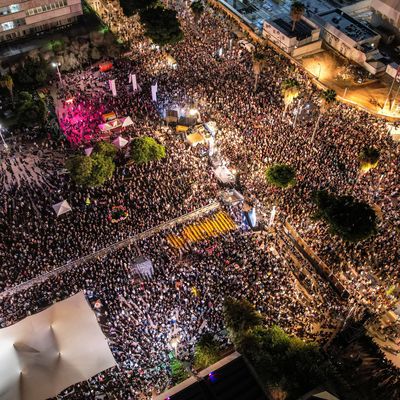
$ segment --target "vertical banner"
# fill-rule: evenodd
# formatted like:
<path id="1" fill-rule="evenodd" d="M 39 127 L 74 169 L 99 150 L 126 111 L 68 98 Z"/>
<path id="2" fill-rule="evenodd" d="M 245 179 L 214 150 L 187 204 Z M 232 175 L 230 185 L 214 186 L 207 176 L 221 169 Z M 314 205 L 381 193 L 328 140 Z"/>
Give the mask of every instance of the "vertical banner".
<path id="1" fill-rule="evenodd" d="M 155 103 L 157 100 L 157 91 L 158 87 L 157 82 L 155 84 L 151 86 L 151 91 L 152 99 Z"/>
<path id="2" fill-rule="evenodd" d="M 109 80 L 109 84 L 110 88 L 111 91 L 113 96 L 116 97 L 117 95 L 116 87 L 115 83 L 115 79 L 113 80 Z"/>
<path id="3" fill-rule="evenodd" d="M 138 89 L 137 81 L 136 76 L 136 74 L 131 74 L 131 79 L 133 90 L 133 91 L 137 91 Z"/>

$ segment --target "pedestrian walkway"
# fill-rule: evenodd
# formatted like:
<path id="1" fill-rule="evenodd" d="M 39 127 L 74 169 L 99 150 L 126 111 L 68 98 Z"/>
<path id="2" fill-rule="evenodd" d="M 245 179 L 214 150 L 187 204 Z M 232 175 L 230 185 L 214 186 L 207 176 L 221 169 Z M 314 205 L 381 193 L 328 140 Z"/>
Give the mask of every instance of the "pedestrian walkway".
<path id="1" fill-rule="evenodd" d="M 147 230 L 123 240 L 80 258 L 67 263 L 62 266 L 16 286 L 8 289 L 0 293 L 0 299 L 12 294 L 15 294 L 28 289 L 35 285 L 43 282 L 52 277 L 64 272 L 69 271 L 95 258 L 104 256 L 118 249 L 123 248 L 152 236 L 162 231 L 173 228 L 175 226 L 200 217 L 217 209 L 221 206 L 217 201 L 192 212 L 171 220 L 165 222 L 153 228 Z"/>

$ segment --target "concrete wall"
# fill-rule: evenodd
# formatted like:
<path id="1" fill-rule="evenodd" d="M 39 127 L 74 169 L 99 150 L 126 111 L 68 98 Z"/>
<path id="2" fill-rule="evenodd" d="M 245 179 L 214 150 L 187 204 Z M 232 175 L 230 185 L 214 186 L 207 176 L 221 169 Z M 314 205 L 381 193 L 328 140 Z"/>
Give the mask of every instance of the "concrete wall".
<path id="1" fill-rule="evenodd" d="M 304 46 L 299 47 L 293 50 L 292 55 L 292 56 L 297 58 L 307 54 L 307 55 L 312 54 L 317 52 L 321 49 L 322 45 L 322 40 L 319 40 L 308 44 Z"/>

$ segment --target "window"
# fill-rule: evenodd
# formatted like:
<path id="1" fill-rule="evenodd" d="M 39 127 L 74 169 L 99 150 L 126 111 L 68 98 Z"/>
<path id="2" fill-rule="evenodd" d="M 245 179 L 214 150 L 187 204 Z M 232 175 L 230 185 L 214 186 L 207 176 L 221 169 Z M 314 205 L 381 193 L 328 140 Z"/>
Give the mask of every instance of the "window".
<path id="1" fill-rule="evenodd" d="M 14 28 L 14 22 L 12 21 L 8 22 L 6 22 L 1 24 L 2 31 L 5 31 L 10 30 Z"/>
<path id="2" fill-rule="evenodd" d="M 52 10 L 58 9 L 66 6 L 67 4 L 67 0 L 58 0 L 56 2 L 41 6 L 34 8 L 29 9 L 26 11 L 26 15 L 29 16 L 38 14 Z"/>

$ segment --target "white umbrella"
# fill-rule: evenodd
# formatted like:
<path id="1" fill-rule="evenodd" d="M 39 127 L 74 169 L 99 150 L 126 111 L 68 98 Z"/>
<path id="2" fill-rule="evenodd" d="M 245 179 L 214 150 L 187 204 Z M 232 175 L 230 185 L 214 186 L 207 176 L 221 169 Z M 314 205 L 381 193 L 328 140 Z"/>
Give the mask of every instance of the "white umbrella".
<path id="1" fill-rule="evenodd" d="M 64 200 L 52 206 L 57 216 L 57 217 L 63 214 L 71 211 L 72 209 L 66 200 Z"/>
<path id="2" fill-rule="evenodd" d="M 90 156 L 93 151 L 93 147 L 89 147 L 84 150 L 86 156 Z"/>
<path id="3" fill-rule="evenodd" d="M 128 141 L 122 137 L 120 136 L 118 136 L 112 143 L 118 148 L 120 149 L 125 146 L 127 145 Z"/>

